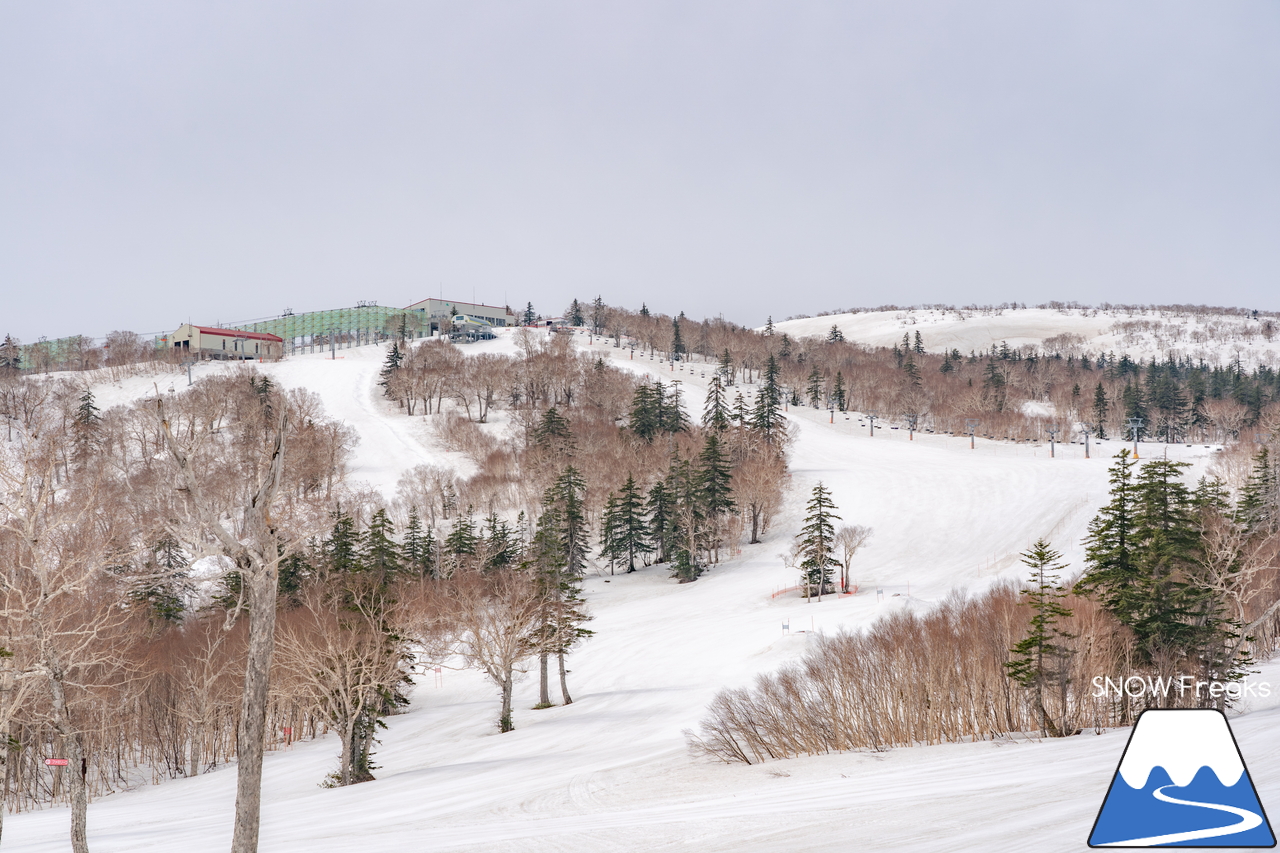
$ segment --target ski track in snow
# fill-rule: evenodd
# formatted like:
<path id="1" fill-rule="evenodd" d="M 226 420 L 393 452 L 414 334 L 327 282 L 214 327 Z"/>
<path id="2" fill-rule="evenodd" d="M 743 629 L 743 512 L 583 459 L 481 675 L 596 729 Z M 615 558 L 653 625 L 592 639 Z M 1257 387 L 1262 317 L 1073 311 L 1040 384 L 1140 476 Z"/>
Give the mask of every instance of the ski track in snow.
<path id="1" fill-rule="evenodd" d="M 430 675 L 419 677 L 408 712 L 389 719 L 376 756 L 378 780 L 344 789 L 321 789 L 318 784 L 337 762 L 332 736 L 267 754 L 261 850 L 283 853 L 412 850 L 541 853 L 696 849 L 710 853 L 876 850 L 927 851 L 1082 850 L 1126 740 L 1123 732 L 1038 743 L 1022 739 L 801 758 L 745 768 L 690 757 L 682 730 L 695 728 L 712 696 L 724 686 L 740 686 L 802 653 L 810 631 L 861 625 L 897 607 L 926 607 L 958 586 L 979 589 L 999 578 L 1022 576 L 1017 554 L 1043 534 L 1078 568 L 1086 522 L 1105 499 L 1110 442 L 1089 460 L 1069 444 L 1051 461 L 1046 449 L 955 439 L 883 429 L 873 439 L 852 419 L 829 425 L 826 411 L 792 408 L 787 417 L 798 426 L 791 493 L 768 535 L 692 584 L 676 585 L 661 566 L 614 577 L 590 575 L 584 585 L 596 634 L 569 660 L 575 704 L 535 712 L 536 678 L 517 686 L 514 733 L 495 733 L 496 692 L 478 673 L 446 671 L 438 688 Z M 348 421 L 361 435 L 350 475 L 391 495 L 400 472 L 422 462 L 463 467 L 467 463 L 433 443 L 423 418 L 406 416 L 374 394 L 382 347 L 343 350 L 338 361 L 312 354 L 258 367 L 285 385 L 303 385 L 320 395 L 329 414 Z M 222 767 L 211 774 L 105 797 L 89 807 L 90 843 L 95 853 L 173 850 L 222 853 L 230 839 L 235 773 Z M 777 557 L 795 533 L 810 489 L 819 479 L 831 487 L 844 522 L 871 525 L 875 533 L 855 563 L 861 594 L 811 603 L 770 593 L 797 580 Z M 1233 726 L 1261 794 L 1280 787 L 1279 697 L 1257 701 Z M 578 344 L 623 368 L 681 382 L 691 417 L 700 416 L 709 365 L 669 366 L 578 335 Z M 41 853 L 66 850 L 68 811 L 56 808 L 6 817 L 4 850 Z M 108 406 L 151 392 L 154 377 L 104 385 L 99 396 Z M 1170 456 L 1194 462 L 1197 477 L 1211 451 L 1174 446 Z M 496 341 L 468 346 L 465 352 L 515 352 L 510 333 Z M 203 364 L 196 373 L 231 367 Z"/>

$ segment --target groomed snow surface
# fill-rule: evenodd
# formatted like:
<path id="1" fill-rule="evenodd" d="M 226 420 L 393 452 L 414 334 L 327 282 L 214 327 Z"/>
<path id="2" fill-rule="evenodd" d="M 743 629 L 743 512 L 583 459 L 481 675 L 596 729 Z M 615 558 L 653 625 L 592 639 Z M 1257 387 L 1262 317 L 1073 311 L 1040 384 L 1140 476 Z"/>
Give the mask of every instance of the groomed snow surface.
<path id="1" fill-rule="evenodd" d="M 261 850 L 276 853 L 360 851 L 787 851 L 908 850 L 912 851 L 1081 850 L 1126 742 L 1125 731 L 1046 742 L 1023 739 L 811 757 L 751 766 L 721 764 L 690 756 L 682 730 L 695 727 L 718 689 L 742 685 L 800 654 L 813 631 L 860 625 L 895 607 L 926 608 L 956 586 L 979 590 L 996 578 L 1022 575 L 1016 554 L 1043 534 L 1078 568 L 1085 525 L 1105 498 L 1107 457 L 1120 446 L 1108 441 L 1087 461 L 1080 447 L 1036 448 L 917 435 L 885 429 L 870 437 L 855 415 L 830 425 L 828 412 L 802 408 L 788 414 L 799 425 L 789 502 L 767 537 L 691 584 L 677 585 L 662 566 L 614 577 L 593 574 L 584 582 L 596 634 L 569 659 L 574 705 L 537 711 L 534 673 L 518 687 L 514 733 L 496 733 L 497 693 L 478 673 L 459 670 L 420 677 L 408 712 L 388 720 L 377 752 L 377 780 L 341 790 L 319 787 L 336 763 L 337 743 L 331 736 L 268 754 L 266 764 Z M 408 418 L 374 393 L 382 348 L 341 350 L 338 361 L 311 354 L 260 368 L 282 384 L 307 386 L 362 435 L 351 474 L 390 494 L 400 471 L 420 463 L 460 465 L 433 442 L 425 418 Z M 95 853 L 226 851 L 229 846 L 236 774 L 226 766 L 207 775 L 109 796 L 89 806 L 90 843 Z M 876 533 L 855 563 L 861 594 L 815 603 L 773 592 L 798 580 L 778 557 L 799 527 L 804 500 L 819 479 L 831 487 L 844 522 L 871 525 Z M 1280 786 L 1280 714 L 1274 701 L 1256 701 L 1232 724 L 1265 806 Z M 33 853 L 67 850 L 68 810 L 57 808 L 6 818 L 3 849 Z M 699 414 L 706 381 L 702 364 L 677 369 L 579 336 L 580 344 L 626 368 L 681 382 L 691 413 Z M 152 390 L 154 378 L 99 387 L 102 403 L 120 402 Z M 1202 471 L 1214 449 L 1170 447 Z M 514 351 L 509 335 L 465 351 Z M 1165 449 L 1143 445 L 1144 458 Z"/>

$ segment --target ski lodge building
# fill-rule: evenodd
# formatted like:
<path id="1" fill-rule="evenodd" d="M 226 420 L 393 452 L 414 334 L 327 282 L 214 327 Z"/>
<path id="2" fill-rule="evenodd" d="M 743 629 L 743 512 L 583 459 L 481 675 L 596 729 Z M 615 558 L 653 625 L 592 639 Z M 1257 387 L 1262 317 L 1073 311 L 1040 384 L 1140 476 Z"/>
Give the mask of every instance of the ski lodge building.
<path id="1" fill-rule="evenodd" d="M 192 325 L 188 323 L 181 326 L 174 332 L 160 339 L 161 345 L 169 348 L 180 349 L 190 353 L 193 357 L 207 359 L 276 360 L 283 356 L 283 339 L 273 334 Z"/>
<path id="2" fill-rule="evenodd" d="M 518 325 L 518 317 L 508 308 L 430 298 L 407 306 L 404 311 L 423 311 L 437 329 L 441 321 L 459 315 L 464 315 L 483 320 L 496 327 L 508 327 Z"/>

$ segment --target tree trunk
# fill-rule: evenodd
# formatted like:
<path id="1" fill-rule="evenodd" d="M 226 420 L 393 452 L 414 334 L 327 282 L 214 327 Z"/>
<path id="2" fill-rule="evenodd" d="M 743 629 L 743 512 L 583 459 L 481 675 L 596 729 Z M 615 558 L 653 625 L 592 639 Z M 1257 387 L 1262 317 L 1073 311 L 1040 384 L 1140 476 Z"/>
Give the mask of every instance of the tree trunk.
<path id="1" fill-rule="evenodd" d="M 565 661 L 565 653 L 561 651 L 557 654 L 558 660 L 560 683 L 564 705 L 572 704 L 573 700 L 567 688 Z"/>
<path id="2" fill-rule="evenodd" d="M 194 777 L 199 775 L 201 756 L 200 733 L 203 727 L 199 723 L 193 726 L 194 730 L 190 740 L 189 751 L 189 770 L 188 777 Z"/>
<path id="3" fill-rule="evenodd" d="M 220 514 L 207 505 L 200 508 L 204 533 L 220 541 L 226 555 L 232 557 L 247 593 L 249 612 L 249 646 L 237 736 L 237 796 L 231 853 L 256 853 L 260 823 L 262 767 L 264 751 L 270 668 L 275 646 L 276 601 L 280 547 L 269 516 L 281 481 L 288 422 L 287 409 L 281 406 L 270 463 L 244 511 L 245 531 L 252 544 L 249 548 L 223 526 Z M 191 500 L 202 504 L 200 483 L 191 468 L 188 453 L 173 436 L 162 401 L 156 401 L 162 431 Z"/>
<path id="4" fill-rule="evenodd" d="M 552 704 L 549 696 L 549 683 L 548 654 L 544 652 L 539 655 L 540 679 L 540 685 L 539 704 L 543 706 L 549 706 Z"/>
<path id="5" fill-rule="evenodd" d="M 249 591 L 249 653 L 242 696 L 241 715 L 237 735 L 237 794 L 232 853 L 257 853 L 260 820 L 262 768 L 264 755 L 270 667 L 274 651 L 276 610 L 277 564 L 273 561 L 259 567 L 257 571 L 242 571 L 242 577 Z"/>
<path id="6" fill-rule="evenodd" d="M 51 694 L 54 726 L 62 737 L 67 765 L 71 811 L 71 844 L 73 853 L 88 853 L 87 834 L 87 807 L 88 801 L 86 780 L 87 764 L 78 735 L 73 729 L 69 717 L 61 669 L 56 660 L 50 660 L 52 653 L 45 649 L 46 664 L 49 668 L 49 682 Z"/>
<path id="7" fill-rule="evenodd" d="M 340 759 L 339 777 L 338 781 L 340 786 L 347 786 L 351 784 L 352 778 L 353 755 L 354 751 L 353 746 L 354 724 L 348 720 L 340 729 L 340 733 L 342 740 Z"/>
<path id="8" fill-rule="evenodd" d="M 508 669 L 503 675 L 501 686 L 501 714 L 499 722 L 500 732 L 505 733 L 514 730 L 512 718 L 512 700 L 513 678 L 512 670 Z"/>

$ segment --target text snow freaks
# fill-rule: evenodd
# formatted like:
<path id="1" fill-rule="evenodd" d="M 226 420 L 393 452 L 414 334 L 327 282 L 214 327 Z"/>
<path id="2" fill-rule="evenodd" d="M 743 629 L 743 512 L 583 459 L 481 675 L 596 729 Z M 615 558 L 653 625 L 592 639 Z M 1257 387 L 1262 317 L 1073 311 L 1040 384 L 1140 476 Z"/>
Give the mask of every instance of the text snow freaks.
<path id="1" fill-rule="evenodd" d="M 1226 698 L 1233 701 L 1248 697 L 1264 698 L 1271 695 L 1272 689 L 1269 682 L 1252 681 L 1247 678 L 1237 682 L 1203 681 L 1187 675 L 1162 677 L 1133 675 L 1128 677 L 1095 676 L 1092 680 L 1093 698 L 1152 697 L 1210 699 Z"/>

